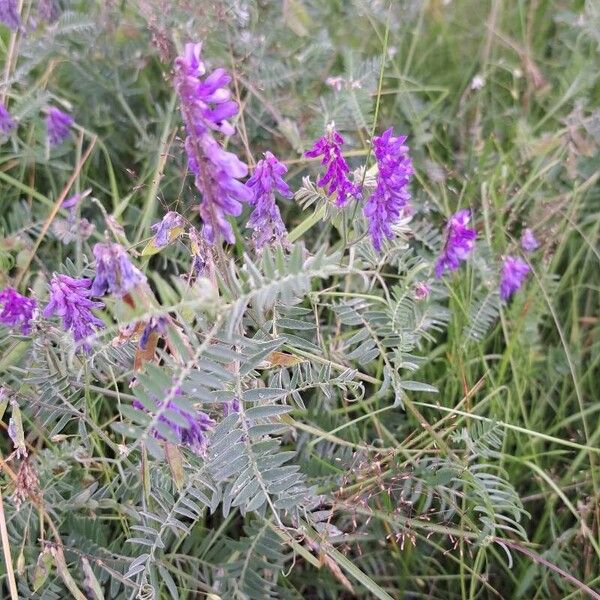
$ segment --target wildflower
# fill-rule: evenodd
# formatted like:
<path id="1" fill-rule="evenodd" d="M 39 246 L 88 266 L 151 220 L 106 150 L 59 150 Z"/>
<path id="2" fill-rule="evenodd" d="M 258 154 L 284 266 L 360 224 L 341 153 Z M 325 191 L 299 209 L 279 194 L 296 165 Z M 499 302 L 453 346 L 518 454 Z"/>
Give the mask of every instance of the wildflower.
<path id="1" fill-rule="evenodd" d="M 503 300 L 508 300 L 522 285 L 530 269 L 529 265 L 522 259 L 518 257 L 506 256 L 503 263 L 501 276 L 500 289 L 500 295 Z"/>
<path id="2" fill-rule="evenodd" d="M 275 201 L 275 190 L 285 198 L 291 198 L 293 194 L 283 179 L 283 176 L 288 170 L 271 152 L 267 151 L 264 159 L 259 161 L 252 177 L 246 182 L 246 186 L 252 191 L 253 197 L 250 203 L 255 207 L 246 225 L 254 230 L 253 238 L 256 249 L 260 249 L 266 244 L 275 241 L 284 242 L 287 233 L 286 228 L 281 218 L 280 212 Z"/>
<path id="3" fill-rule="evenodd" d="M 9 135 L 16 125 L 15 122 L 8 111 L 4 105 L 0 103 L 0 133 L 4 135 Z"/>
<path id="4" fill-rule="evenodd" d="M 174 211 L 168 211 L 161 221 L 151 226 L 151 230 L 155 233 L 154 243 L 157 248 L 161 248 L 167 245 L 172 241 L 172 237 L 176 237 L 176 230 L 179 229 L 180 231 L 184 228 L 185 224 L 183 217 L 178 213 Z"/>
<path id="5" fill-rule="evenodd" d="M 173 400 L 169 400 L 165 405 L 164 401 L 156 406 L 161 413 L 157 421 L 172 431 L 179 443 L 187 447 L 195 453 L 200 455 L 204 453 L 207 443 L 206 433 L 214 427 L 214 420 L 202 411 L 184 409 L 177 405 Z M 170 441 L 159 431 L 161 427 L 153 426 L 150 434 L 157 439 L 165 441 Z M 136 409 L 146 410 L 140 400 L 134 400 L 133 405 Z M 180 394 L 179 390 L 176 395 Z"/>
<path id="6" fill-rule="evenodd" d="M 430 285 L 425 282 L 417 282 L 413 287 L 413 297 L 417 300 L 423 300 L 429 296 L 431 289 Z"/>
<path id="7" fill-rule="evenodd" d="M 56 315 L 61 317 L 64 329 L 72 332 L 74 340 L 78 342 L 85 340 L 94 333 L 96 328 L 104 326 L 103 322 L 92 313 L 92 309 L 103 307 L 102 303 L 90 299 L 91 292 L 90 287 L 92 283 L 91 278 L 75 279 L 66 275 L 54 273 L 50 285 L 50 300 L 43 313 L 46 318 Z M 85 341 L 81 344 L 84 351 L 89 352 L 92 347 Z"/>
<path id="8" fill-rule="evenodd" d="M 213 136 L 213 132 L 218 132 L 226 136 L 234 135 L 235 129 L 226 119 L 237 115 L 239 105 L 230 99 L 230 92 L 226 87 L 231 79 L 224 69 L 217 69 L 205 77 L 206 69 L 200 58 L 202 44 L 187 43 L 183 54 L 175 60 L 175 87 L 180 99 L 180 107 L 187 134 L 185 142 L 189 168 L 195 176 L 195 185 L 202 195 L 200 214 L 204 224 L 204 236 L 212 244 L 220 233 L 229 244 L 234 242 L 233 230 L 226 216 L 239 216 L 242 209 L 241 202 L 252 200 L 252 192 L 238 180 L 246 176 L 248 171 L 247 166 L 235 154 L 225 151 Z"/>
<path id="9" fill-rule="evenodd" d="M 14 31 L 18 30 L 21 26 L 21 22 L 17 6 L 17 0 L 0 0 L 0 22 L 4 23 L 8 28 Z"/>
<path id="10" fill-rule="evenodd" d="M 78 204 L 82 197 L 82 194 L 78 193 L 76 193 L 63 201 L 61 207 L 66 209 L 67 208 L 75 208 L 77 204 Z"/>
<path id="11" fill-rule="evenodd" d="M 443 250 L 436 263 L 435 270 L 436 277 L 441 277 L 446 269 L 452 271 L 458 269 L 461 261 L 465 261 L 474 247 L 477 234 L 476 230 L 467 227 L 471 217 L 470 209 L 462 209 L 453 215 L 449 220 L 446 227 L 446 238 Z"/>
<path id="12" fill-rule="evenodd" d="M 305 152 L 305 156 L 313 158 L 322 156 L 321 165 L 326 165 L 326 170 L 323 176 L 318 180 L 317 184 L 325 189 L 329 195 L 336 194 L 336 204 L 343 207 L 351 196 L 358 196 L 360 192 L 360 187 L 351 183 L 348 177 L 349 168 L 341 152 L 341 147 L 344 142 L 343 137 L 335 130 L 333 121 L 327 128 L 327 134 L 315 142 L 311 150 Z"/>
<path id="13" fill-rule="evenodd" d="M 3 309 L 0 313 L 0 323 L 10 327 L 20 326 L 22 334 L 28 334 L 31 329 L 30 323 L 34 316 L 37 306 L 36 301 L 20 294 L 13 288 L 8 287 L 0 292 L 0 305 Z"/>
<path id="14" fill-rule="evenodd" d="M 364 213 L 369 222 L 369 230 L 375 250 L 380 251 L 384 236 L 391 239 L 394 235 L 391 226 L 399 220 L 403 212 L 407 209 L 410 198 L 408 187 L 413 171 L 412 162 L 408 154 L 408 148 L 405 144 L 406 136 L 393 137 L 393 128 L 390 128 L 381 135 L 373 138 L 373 147 L 378 166 L 378 170 L 375 189 L 365 204 Z"/>
<path id="15" fill-rule="evenodd" d="M 233 398 L 232 400 L 224 403 L 223 410 L 223 416 L 226 417 L 230 414 L 235 413 L 239 413 L 241 409 L 240 400 L 237 398 Z"/>
<path id="16" fill-rule="evenodd" d="M 527 252 L 534 252 L 539 246 L 539 242 L 535 237 L 530 227 L 523 230 L 521 238 L 521 247 Z"/>
<path id="17" fill-rule="evenodd" d="M 168 322 L 165 317 L 151 317 L 148 322 L 145 326 L 140 337 L 139 344 L 139 349 L 146 349 L 146 347 L 150 338 L 151 334 L 156 333 L 163 333 L 165 330 Z"/>
<path id="18" fill-rule="evenodd" d="M 109 242 L 95 244 L 93 251 L 96 261 L 96 275 L 91 288 L 91 296 L 101 296 L 108 292 L 119 296 L 123 296 L 142 283 L 146 281 L 146 277 L 132 264 L 124 248 L 118 244 Z"/>
<path id="19" fill-rule="evenodd" d="M 69 135 L 71 126 L 74 120 L 70 115 L 52 106 L 48 111 L 46 118 L 46 122 L 48 138 L 50 145 L 55 146 L 63 142 Z"/>
<path id="20" fill-rule="evenodd" d="M 54 21 L 58 18 L 58 8 L 55 4 L 54 0 L 39 0 L 38 7 L 38 15 L 41 19 L 46 21 L 50 23 Z"/>

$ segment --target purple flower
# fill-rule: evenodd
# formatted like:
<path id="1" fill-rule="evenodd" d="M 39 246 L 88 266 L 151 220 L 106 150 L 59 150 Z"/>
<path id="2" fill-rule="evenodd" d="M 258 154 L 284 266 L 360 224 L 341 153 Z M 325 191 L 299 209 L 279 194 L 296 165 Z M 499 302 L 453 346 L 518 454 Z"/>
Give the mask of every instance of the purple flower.
<path id="1" fill-rule="evenodd" d="M 147 346 L 151 333 L 163 333 L 166 329 L 168 322 L 166 318 L 161 316 L 162 317 L 151 317 L 144 328 L 140 337 L 139 342 L 139 348 L 143 350 Z"/>
<path id="2" fill-rule="evenodd" d="M 50 145 L 55 146 L 60 144 L 69 137 L 70 132 L 70 128 L 74 121 L 70 115 L 52 106 L 48 111 L 46 118 L 46 122 L 48 138 Z"/>
<path id="3" fill-rule="evenodd" d="M 155 234 L 154 243 L 157 248 L 161 248 L 169 244 L 171 240 L 170 237 L 173 230 L 179 228 L 184 228 L 185 222 L 182 216 L 178 213 L 174 211 L 169 211 L 159 223 L 152 225 L 151 229 Z"/>
<path id="4" fill-rule="evenodd" d="M 539 242 L 535 237 L 530 227 L 523 230 L 521 238 L 521 247 L 527 252 L 534 252 L 539 246 Z"/>
<path id="5" fill-rule="evenodd" d="M 21 26 L 21 22 L 17 6 L 17 0 L 0 0 L 0 22 L 4 23 L 9 28 L 14 31 L 18 30 Z"/>
<path id="6" fill-rule="evenodd" d="M 436 277 L 441 277 L 446 269 L 452 271 L 458 269 L 461 261 L 465 261 L 474 247 L 477 234 L 476 230 L 467 227 L 471 217 L 470 209 L 462 209 L 453 215 L 448 221 L 446 228 L 446 240 L 441 254 L 436 263 L 435 272 Z"/>
<path id="7" fill-rule="evenodd" d="M 530 271 L 529 265 L 522 259 L 518 257 L 506 256 L 503 262 L 500 285 L 500 295 L 503 300 L 508 300 L 522 285 L 527 275 Z"/>
<path id="8" fill-rule="evenodd" d="M 264 245 L 275 241 L 284 242 L 287 232 L 275 200 L 275 191 L 286 198 L 291 198 L 293 194 L 283 179 L 283 176 L 288 170 L 271 152 L 267 151 L 264 159 L 259 161 L 252 177 L 246 182 L 246 186 L 252 191 L 253 196 L 251 202 L 254 209 L 246 225 L 254 230 L 253 237 L 254 244 L 256 249 L 261 249 Z"/>
<path id="9" fill-rule="evenodd" d="M 4 105 L 0 103 L 0 133 L 4 135 L 9 135 L 16 125 L 15 122 L 8 111 Z"/>
<path id="10" fill-rule="evenodd" d="M 410 198 L 408 187 L 413 171 L 412 162 L 408 154 L 409 148 L 404 144 L 406 136 L 393 137 L 393 128 L 389 128 L 382 135 L 373 138 L 373 147 L 378 166 L 378 170 L 375 189 L 365 204 L 364 213 L 369 222 L 369 230 L 375 250 L 380 251 L 384 236 L 390 239 L 394 236 L 391 226 L 397 222 L 408 205 Z"/>
<path id="11" fill-rule="evenodd" d="M 156 406 L 156 410 L 162 410 L 161 414 L 158 419 L 159 423 L 166 425 L 173 433 L 180 444 L 185 446 L 197 454 L 202 455 L 205 451 L 207 442 L 206 433 L 212 429 L 214 425 L 214 420 L 209 417 L 206 413 L 196 410 L 192 411 L 181 408 L 170 399 L 164 407 L 164 401 Z M 170 441 L 160 433 L 158 426 L 151 429 L 151 434 L 157 439 L 165 441 Z M 143 405 L 139 400 L 134 400 L 133 405 L 135 408 L 146 411 Z M 177 391 L 177 396 L 181 393 Z"/>
<path id="12" fill-rule="evenodd" d="M 227 120 L 237 114 L 239 105 L 230 99 L 231 94 L 227 87 L 231 79 L 224 69 L 217 69 L 205 77 L 206 68 L 200 58 L 201 44 L 187 43 L 183 54 L 175 60 L 175 87 L 180 99 L 180 107 L 187 134 L 185 142 L 189 169 L 195 174 L 195 185 L 202 195 L 200 214 L 204 224 L 204 235 L 209 242 L 213 243 L 219 233 L 230 243 L 234 242 L 233 230 L 226 216 L 239 216 L 242 210 L 241 202 L 252 200 L 252 192 L 238 180 L 246 176 L 248 171 L 247 166 L 235 154 L 225 151 L 213 136 L 214 131 L 230 137 L 236 130 Z"/>
<path id="13" fill-rule="evenodd" d="M 9 287 L 0 292 L 0 304 L 2 307 L 0 314 L 0 323 L 10 327 L 20 326 L 22 334 L 28 334 L 32 328 L 30 323 L 34 316 L 37 306 L 36 301 L 20 294 L 13 288 Z"/>
<path id="14" fill-rule="evenodd" d="M 91 296 L 101 296 L 108 292 L 112 293 L 118 296 L 123 296 L 128 293 L 135 287 L 146 281 L 146 277 L 132 264 L 124 248 L 118 244 L 109 242 L 95 244 L 93 251 L 96 261 L 96 275 L 91 290 Z"/>
<path id="15" fill-rule="evenodd" d="M 223 416 L 226 417 L 230 414 L 235 413 L 239 413 L 241 408 L 240 401 L 238 398 L 233 398 L 232 400 L 224 403 L 223 408 Z"/>
<path id="16" fill-rule="evenodd" d="M 76 342 L 84 341 L 81 345 L 85 352 L 89 352 L 92 348 L 86 340 L 96 329 L 104 327 L 104 323 L 92 313 L 92 308 L 102 308 L 104 303 L 90 300 L 92 279 L 76 279 L 60 274 L 54 274 L 50 283 L 50 300 L 43 313 L 46 318 L 56 315 L 62 317 L 63 329 L 71 331 Z"/>
<path id="17" fill-rule="evenodd" d="M 323 176 L 318 180 L 317 184 L 325 189 L 329 195 L 336 194 L 336 204 L 343 207 L 347 202 L 350 196 L 358 196 L 360 193 L 360 187 L 352 183 L 348 178 L 349 168 L 341 152 L 341 147 L 344 142 L 343 138 L 334 128 L 334 122 L 327 127 L 327 134 L 316 141 L 311 149 L 304 154 L 308 157 L 313 158 L 322 156 L 321 165 L 326 166 L 326 170 Z"/>
<path id="18" fill-rule="evenodd" d="M 423 300 L 428 297 L 431 291 L 431 288 L 429 284 L 425 282 L 417 282 L 413 287 L 413 297 L 417 300 Z"/>
<path id="19" fill-rule="evenodd" d="M 63 201 L 61 207 L 65 209 L 69 208 L 73 208 L 78 204 L 82 197 L 82 193 L 76 193 Z"/>
<path id="20" fill-rule="evenodd" d="M 55 21 L 58 17 L 59 12 L 54 0 L 39 0 L 38 7 L 38 14 L 41 19 L 46 21 L 51 22 Z"/>

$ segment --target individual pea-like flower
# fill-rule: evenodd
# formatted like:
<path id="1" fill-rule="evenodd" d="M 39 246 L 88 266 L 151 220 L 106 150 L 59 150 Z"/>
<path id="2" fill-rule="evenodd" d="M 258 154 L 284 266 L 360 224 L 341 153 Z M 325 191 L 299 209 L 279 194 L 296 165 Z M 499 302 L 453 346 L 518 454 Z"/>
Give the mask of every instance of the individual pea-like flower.
<path id="1" fill-rule="evenodd" d="M 226 417 L 230 414 L 235 413 L 239 413 L 241 409 L 240 399 L 234 397 L 232 400 L 224 403 L 223 408 L 223 416 Z"/>
<path id="2" fill-rule="evenodd" d="M 146 281 L 146 277 L 132 264 L 124 248 L 118 244 L 108 242 L 95 244 L 93 251 L 96 261 L 96 273 L 91 290 L 91 296 L 101 296 L 108 292 L 121 297 L 129 293 L 132 289 Z"/>
<path id="3" fill-rule="evenodd" d="M 34 318 L 37 307 L 37 303 L 35 299 L 29 298 L 18 293 L 14 288 L 8 287 L 0 292 L 0 305 L 3 309 L 0 313 L 0 322 L 8 327 L 20 327 L 22 333 L 26 335 L 31 331 L 31 320 Z"/>
<path id="4" fill-rule="evenodd" d="M 6 108 L 4 104 L 0 103 L 0 133 L 6 136 L 14 129 L 16 125 L 14 120 Z"/>
<path id="5" fill-rule="evenodd" d="M 399 221 L 403 213 L 409 208 L 410 194 L 408 188 L 413 172 L 412 162 L 408 153 L 410 149 L 405 144 L 406 136 L 393 136 L 393 128 L 389 128 L 380 136 L 373 137 L 373 151 L 377 160 L 378 170 L 375 189 L 366 202 L 364 208 L 364 214 L 369 223 L 369 231 L 375 251 L 380 251 L 384 237 L 392 239 L 394 234 L 391 226 Z"/>
<path id="6" fill-rule="evenodd" d="M 139 342 L 139 349 L 146 349 L 150 336 L 154 333 L 164 333 L 167 327 L 168 321 L 165 317 L 159 316 L 161 317 L 151 317 L 145 326 L 140 337 Z"/>
<path id="7" fill-rule="evenodd" d="M 182 230 L 185 226 L 185 222 L 182 216 L 178 213 L 174 211 L 168 211 L 161 221 L 152 225 L 151 230 L 155 233 L 154 243 L 157 248 L 161 248 L 169 244 L 171 240 L 171 237 L 177 229 Z"/>
<path id="8" fill-rule="evenodd" d="M 283 175 L 287 172 L 287 169 L 271 152 L 267 151 L 264 158 L 257 163 L 253 176 L 246 182 L 246 186 L 251 190 L 253 196 L 250 203 L 255 207 L 246 225 L 254 230 L 253 237 L 255 248 L 260 249 L 267 244 L 275 242 L 285 243 L 287 231 L 281 217 L 280 212 L 275 200 L 275 192 L 286 198 L 291 198 L 293 194 L 283 179 Z"/>
<path id="9" fill-rule="evenodd" d="M 202 411 L 184 409 L 172 400 L 168 400 L 165 405 L 165 401 L 156 403 L 156 411 L 161 411 L 158 422 L 171 430 L 178 443 L 188 448 L 198 455 L 204 454 L 208 440 L 206 435 L 214 426 L 214 420 Z M 151 435 L 157 439 L 164 441 L 171 441 L 160 432 L 160 427 L 154 426 L 151 430 Z M 134 400 L 133 406 L 138 409 L 147 411 L 139 400 Z M 175 395 L 180 395 L 179 389 Z"/>
<path id="10" fill-rule="evenodd" d="M 428 297 L 431 291 L 430 285 L 426 282 L 417 282 L 413 287 L 412 291 L 413 293 L 413 297 L 417 300 L 423 300 Z"/>
<path id="11" fill-rule="evenodd" d="M 536 250 L 539 246 L 539 242 L 535 237 L 532 230 L 529 227 L 523 230 L 521 237 L 521 246 L 525 252 L 532 252 Z"/>
<path id="12" fill-rule="evenodd" d="M 180 107 L 187 135 L 185 142 L 189 168 L 195 177 L 195 185 L 201 194 L 200 215 L 204 224 L 203 234 L 209 242 L 214 243 L 219 234 L 230 244 L 235 240 L 231 225 L 226 216 L 240 216 L 243 203 L 251 200 L 252 192 L 239 180 L 247 175 L 248 167 L 236 155 L 225 150 L 214 137 L 214 131 L 230 137 L 236 130 L 227 120 L 238 113 L 238 104 L 231 100 L 231 94 L 227 86 L 232 79 L 223 68 L 217 69 L 205 77 L 206 69 L 200 57 L 202 43 L 187 43 L 183 54 L 175 60 L 175 88 L 180 100 Z"/>
<path id="13" fill-rule="evenodd" d="M 75 342 L 81 342 L 82 349 L 86 352 L 90 351 L 91 347 L 87 339 L 95 333 L 96 329 L 105 327 L 103 322 L 93 314 L 92 309 L 103 307 L 103 302 L 90 300 L 92 280 L 86 278 L 76 279 L 66 275 L 54 273 L 50 283 L 50 300 L 43 312 L 43 316 L 47 318 L 55 315 L 61 317 L 63 326 L 66 331 L 71 331 Z"/>
<path id="14" fill-rule="evenodd" d="M 318 139 L 310 150 L 305 152 L 305 156 L 312 158 L 322 157 L 321 164 L 327 167 L 322 177 L 318 180 L 317 184 L 325 189 L 329 195 L 335 194 L 337 206 L 344 206 L 348 201 L 350 197 L 356 197 L 360 195 L 360 187 L 352 183 L 348 178 L 349 168 L 341 150 L 345 138 L 335 130 L 335 125 L 333 121 L 327 128 L 326 135 Z"/>
<path id="15" fill-rule="evenodd" d="M 452 271 L 458 269 L 461 261 L 467 260 L 468 256 L 474 247 L 477 235 L 477 231 L 466 226 L 470 223 L 471 214 L 469 209 L 461 209 L 449 219 L 446 228 L 446 237 L 444 246 L 441 254 L 436 262 L 435 271 L 436 277 L 441 277 L 446 269 Z"/>
<path id="16" fill-rule="evenodd" d="M 530 271 L 529 265 L 520 257 L 506 256 L 503 262 L 500 285 L 500 295 L 503 300 L 508 300 L 515 292 L 519 290 Z"/>
<path id="17" fill-rule="evenodd" d="M 55 146 L 60 144 L 68 138 L 70 133 L 70 128 L 74 121 L 72 116 L 54 107 L 48 109 L 46 120 L 46 124 L 49 144 Z"/>
<path id="18" fill-rule="evenodd" d="M 21 21 L 18 10 L 17 4 L 17 0 L 0 0 L 0 22 L 4 23 L 8 28 L 14 31 L 18 30 L 21 26 Z"/>

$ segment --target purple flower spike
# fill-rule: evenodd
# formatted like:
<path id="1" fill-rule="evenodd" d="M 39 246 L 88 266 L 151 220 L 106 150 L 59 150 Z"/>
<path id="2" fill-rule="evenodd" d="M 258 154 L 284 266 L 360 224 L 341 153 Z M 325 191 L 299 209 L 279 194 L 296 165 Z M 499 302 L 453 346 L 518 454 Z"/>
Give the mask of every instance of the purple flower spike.
<path id="1" fill-rule="evenodd" d="M 172 430 L 180 444 L 185 446 L 198 455 L 203 455 L 206 449 L 207 441 L 206 433 L 212 429 L 214 425 L 214 420 L 209 417 L 206 413 L 199 411 L 190 411 L 180 408 L 174 401 L 169 401 L 164 408 L 175 414 L 172 420 L 167 413 L 163 412 L 160 416 L 158 420 Z M 168 441 L 158 430 L 158 428 L 152 428 L 151 435 L 157 439 L 164 441 Z M 143 404 L 138 400 L 134 400 L 133 405 L 136 409 L 145 410 Z M 163 408 L 164 401 L 156 409 Z M 180 418 L 175 419 L 175 415 Z"/>
<path id="2" fill-rule="evenodd" d="M 195 176 L 195 184 L 202 196 L 200 215 L 204 223 L 204 234 L 209 243 L 214 243 L 218 234 L 231 244 L 235 241 L 233 230 L 226 216 L 240 216 L 242 209 L 241 202 L 249 202 L 253 193 L 238 180 L 246 176 L 248 171 L 247 166 L 235 154 L 225 151 L 213 135 L 214 131 L 230 137 L 236 130 L 227 120 L 238 113 L 238 104 L 230 99 L 231 94 L 227 87 L 231 78 L 224 69 L 217 69 L 205 77 L 206 69 L 200 57 L 202 44 L 187 43 L 183 54 L 175 60 L 175 89 L 179 96 L 181 111 L 187 134 L 185 142 L 189 169 Z"/>
<path id="3" fill-rule="evenodd" d="M 21 22 L 17 6 L 17 0 L 0 0 L 0 22 L 4 23 L 8 28 L 14 31 L 18 30 L 21 26 Z"/>
<path id="4" fill-rule="evenodd" d="M 404 144 L 406 136 L 393 137 L 393 128 L 389 128 L 382 135 L 373 138 L 373 148 L 378 166 L 375 190 L 368 199 L 364 208 L 364 214 L 369 222 L 369 230 L 375 250 L 380 252 L 384 236 L 392 240 L 394 235 L 391 226 L 399 221 L 403 213 L 409 207 L 410 195 L 408 188 L 413 172 L 412 162 L 408 154 L 409 148 Z"/>
<path id="5" fill-rule="evenodd" d="M 122 297 L 137 286 L 146 281 L 146 277 L 132 264 L 124 248 L 117 243 L 96 243 L 93 250 L 96 261 L 96 275 L 91 290 L 91 296 L 101 296 L 108 292 Z"/>
<path id="6" fill-rule="evenodd" d="M 503 263 L 500 286 L 500 295 L 503 300 L 508 300 L 522 285 L 527 275 L 530 271 L 529 265 L 522 259 L 518 257 L 506 256 Z"/>
<path id="7" fill-rule="evenodd" d="M 151 229 L 155 234 L 154 243 L 157 248 L 161 248 L 169 244 L 171 240 L 170 238 L 172 230 L 185 227 L 185 222 L 182 216 L 178 213 L 174 211 L 169 211 L 159 223 L 152 225 Z"/>
<path id="8" fill-rule="evenodd" d="M 31 329 L 30 323 L 33 318 L 36 311 L 37 305 L 36 301 L 20 294 L 13 288 L 9 287 L 0 292 L 0 305 L 3 309 L 0 313 L 0 322 L 8 327 L 20 327 L 23 334 L 27 335 Z"/>
<path id="9" fill-rule="evenodd" d="M 453 271 L 458 269 L 461 261 L 465 261 L 474 247 L 477 234 L 476 230 L 467 227 L 470 221 L 471 214 L 469 209 L 462 209 L 453 215 L 448 221 L 446 228 L 446 239 L 444 247 L 441 254 L 436 263 L 435 272 L 436 277 L 441 277 L 446 269 Z"/>
<path id="10" fill-rule="evenodd" d="M 74 121 L 70 115 L 52 106 L 48 111 L 46 122 L 48 139 L 51 146 L 55 146 L 60 144 L 68 138 L 70 133 L 70 128 Z"/>
<path id="11" fill-rule="evenodd" d="M 348 178 L 349 168 L 342 154 L 341 149 L 345 139 L 336 131 L 333 122 L 327 127 L 327 134 L 316 141 L 311 150 L 305 152 L 305 157 L 316 158 L 322 156 L 321 165 L 326 166 L 326 170 L 323 176 L 318 180 L 317 184 L 325 189 L 329 195 L 336 194 L 336 204 L 343 207 L 351 196 L 357 197 L 360 193 L 360 187 L 352 183 Z"/>
<path id="12" fill-rule="evenodd" d="M 9 135 L 10 133 L 16 126 L 15 122 L 8 111 L 4 105 L 0 103 L 0 133 L 4 135 Z"/>
<path id="13" fill-rule="evenodd" d="M 250 203 L 255 207 L 246 225 L 254 230 L 253 237 L 255 248 L 260 249 L 266 244 L 278 241 L 285 244 L 287 230 L 281 218 L 279 209 L 275 201 L 275 191 L 286 198 L 291 198 L 293 194 L 283 179 L 283 175 L 287 172 L 287 169 L 271 152 L 267 151 L 264 159 L 259 161 L 252 177 L 246 182 L 246 186 L 252 191 L 253 197 Z"/>
<path id="14" fill-rule="evenodd" d="M 535 237 L 531 229 L 527 228 L 522 232 L 521 241 L 521 247 L 527 252 L 532 252 L 536 250 L 539 246 L 539 242 Z"/>
<path id="15" fill-rule="evenodd" d="M 91 279 L 76 279 L 60 274 L 54 274 L 50 283 L 50 300 L 43 313 L 46 318 L 56 315 L 62 317 L 63 329 L 71 331 L 76 342 L 84 340 L 81 346 L 85 352 L 89 352 L 92 348 L 86 340 L 96 329 L 104 327 L 104 323 L 92 313 L 92 308 L 102 308 L 104 303 L 91 300 L 90 293 Z"/>

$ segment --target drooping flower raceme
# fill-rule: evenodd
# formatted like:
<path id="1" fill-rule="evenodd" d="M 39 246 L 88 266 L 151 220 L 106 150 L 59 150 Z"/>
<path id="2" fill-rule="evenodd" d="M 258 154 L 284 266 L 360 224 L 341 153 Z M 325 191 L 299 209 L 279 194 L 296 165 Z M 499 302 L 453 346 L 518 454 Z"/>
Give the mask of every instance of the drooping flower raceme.
<path id="1" fill-rule="evenodd" d="M 500 295 L 503 300 L 508 300 L 522 285 L 526 277 L 530 271 L 529 265 L 520 257 L 506 256 L 503 262 L 500 285 Z"/>
<path id="2" fill-rule="evenodd" d="M 344 138 L 334 129 L 334 122 L 327 127 L 326 135 L 317 140 L 309 151 L 305 152 L 305 157 L 316 158 L 322 156 L 321 164 L 327 167 L 322 177 L 318 180 L 317 184 L 325 189 L 329 195 L 335 194 L 336 198 L 336 204 L 339 206 L 344 206 L 352 196 L 358 196 L 360 193 L 360 187 L 352 183 L 348 177 L 349 168 L 346 161 L 341 152 L 341 147 L 344 142 Z"/>
<path id="3" fill-rule="evenodd" d="M 238 113 L 238 104 L 230 99 L 231 94 L 227 87 L 231 79 L 224 69 L 218 68 L 205 77 L 206 69 L 200 57 L 202 43 L 187 43 L 183 54 L 175 60 L 175 88 L 179 96 L 181 111 L 187 134 L 185 142 L 189 168 L 195 174 L 195 185 L 202 195 L 200 214 L 204 224 L 204 235 L 209 242 L 213 243 L 219 233 L 229 244 L 234 242 L 233 230 L 226 216 L 239 216 L 242 209 L 241 202 L 252 200 L 252 192 L 238 180 L 246 176 L 249 168 L 234 154 L 226 151 L 214 137 L 213 131 L 230 137 L 236 130 L 227 120 Z"/>
<path id="4" fill-rule="evenodd" d="M 535 237 L 530 227 L 523 230 L 521 238 L 521 247 L 527 252 L 534 252 L 539 246 L 539 242 Z"/>
<path id="5" fill-rule="evenodd" d="M 0 0 L 0 22 L 4 23 L 9 28 L 14 31 L 19 30 L 21 23 L 17 6 L 17 0 Z"/>
<path id="6" fill-rule="evenodd" d="M 187 410 L 177 405 L 173 400 L 169 400 L 165 407 L 164 402 L 157 403 L 156 410 L 161 412 L 157 422 L 170 429 L 180 444 L 185 446 L 197 454 L 202 455 L 206 448 L 207 440 L 206 433 L 214 427 L 214 421 L 205 412 L 194 410 Z M 151 434 L 157 439 L 164 441 L 170 441 L 160 431 L 161 425 L 151 428 Z M 136 409 L 146 410 L 140 400 L 134 400 L 133 405 Z"/>
<path id="7" fill-rule="evenodd" d="M 8 135 L 13 130 L 15 126 L 15 122 L 8 111 L 4 105 L 0 103 L 0 133 L 4 135 Z"/>
<path id="8" fill-rule="evenodd" d="M 448 221 L 446 228 L 446 237 L 444 246 L 442 252 L 437 261 L 435 267 L 435 274 L 437 278 L 441 277 L 446 269 L 450 271 L 458 269 L 461 261 L 465 261 L 474 247 L 477 234 L 476 230 L 469 228 L 468 225 L 470 221 L 471 214 L 469 209 L 462 209 L 453 215 Z"/>
<path id="9" fill-rule="evenodd" d="M 52 106 L 48 111 L 46 118 L 46 124 L 49 144 L 55 146 L 60 144 L 69 137 L 70 128 L 74 121 L 72 116 Z"/>
<path id="10" fill-rule="evenodd" d="M 50 283 L 50 300 L 43 313 L 46 318 L 56 315 L 61 317 L 64 329 L 71 331 L 76 342 L 84 340 L 81 345 L 85 352 L 89 352 L 91 348 L 90 344 L 85 340 L 94 333 L 96 329 L 104 326 L 103 322 L 92 313 L 92 309 L 102 307 L 104 303 L 90 300 L 92 280 L 87 278 L 77 279 L 61 274 L 54 274 Z"/>
<path id="11" fill-rule="evenodd" d="M 142 283 L 146 281 L 146 277 L 131 262 L 124 248 L 118 244 L 109 242 L 95 244 L 93 251 L 96 261 L 96 273 L 91 290 L 91 296 L 101 296 L 108 292 L 119 296 L 123 296 Z"/>
<path id="12" fill-rule="evenodd" d="M 364 214 L 369 223 L 369 230 L 375 251 L 380 251 L 384 237 L 392 239 L 394 235 L 391 226 L 399 221 L 410 200 L 410 194 L 408 188 L 413 172 L 412 162 L 408 153 L 409 149 L 405 144 L 406 136 L 393 136 L 393 128 L 389 128 L 380 136 L 373 137 L 373 150 L 377 160 L 378 170 L 375 189 L 366 202 L 364 209 Z"/>
<path id="13" fill-rule="evenodd" d="M 179 228 L 185 228 L 185 222 L 182 216 L 178 213 L 174 211 L 168 211 L 161 221 L 151 226 L 151 230 L 155 233 L 154 242 L 157 248 L 161 248 L 169 244 L 171 240 L 170 237 L 173 231 Z"/>
<path id="14" fill-rule="evenodd" d="M 33 299 L 29 298 L 18 293 L 14 288 L 8 287 L 0 292 L 0 305 L 2 309 L 0 313 L 0 322 L 6 326 L 11 327 L 20 327 L 22 333 L 26 335 L 31 331 L 31 321 L 34 317 L 37 306 L 37 302 Z"/>
<path id="15" fill-rule="evenodd" d="M 252 192 L 251 204 L 255 207 L 246 225 L 254 230 L 253 237 L 254 245 L 258 250 L 266 244 L 276 241 L 284 242 L 287 232 L 275 200 L 275 191 L 287 198 L 291 198 L 293 194 L 283 179 L 283 175 L 287 172 L 287 169 L 271 152 L 267 151 L 264 158 L 257 163 L 253 176 L 247 181 L 246 185 Z"/>

